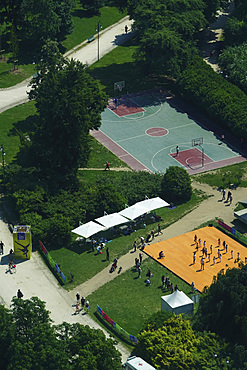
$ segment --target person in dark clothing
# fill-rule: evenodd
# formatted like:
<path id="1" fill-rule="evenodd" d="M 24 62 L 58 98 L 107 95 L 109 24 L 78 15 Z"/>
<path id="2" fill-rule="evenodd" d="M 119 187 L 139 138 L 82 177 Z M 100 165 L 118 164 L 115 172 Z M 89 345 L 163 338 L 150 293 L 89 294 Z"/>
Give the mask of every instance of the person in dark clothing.
<path id="1" fill-rule="evenodd" d="M 17 298 L 21 299 L 23 296 L 23 294 L 20 289 L 18 289 L 17 294 Z"/>
<path id="2" fill-rule="evenodd" d="M 82 295 L 81 300 L 81 308 L 84 309 L 85 301 L 85 299 Z"/>
<path id="3" fill-rule="evenodd" d="M 108 262 L 109 260 L 109 248 L 107 246 L 106 251 L 106 255 Z"/>

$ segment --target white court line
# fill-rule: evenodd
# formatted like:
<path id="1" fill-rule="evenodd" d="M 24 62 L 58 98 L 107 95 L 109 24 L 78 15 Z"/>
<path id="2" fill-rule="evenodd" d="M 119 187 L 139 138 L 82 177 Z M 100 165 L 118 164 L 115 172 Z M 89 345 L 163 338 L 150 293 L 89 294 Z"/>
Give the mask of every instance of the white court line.
<path id="1" fill-rule="evenodd" d="M 192 125 L 196 124 L 195 125 L 197 124 L 194 122 L 192 123 L 191 123 L 179 126 L 169 128 L 169 130 L 177 129 L 181 129 L 180 128 Z"/>
<path id="2" fill-rule="evenodd" d="M 155 172 L 159 172 L 159 170 L 155 167 L 153 163 L 154 159 L 158 153 L 159 154 L 162 151 L 167 149 L 170 148 L 170 151 L 172 147 L 175 147 L 173 143 L 172 145 L 170 145 L 161 149 L 154 154 L 151 160 L 151 166 L 154 168 Z M 186 141 L 185 143 L 179 143 L 176 145 L 180 146 L 183 145 L 187 146 L 188 145 Z M 169 153 L 166 154 L 170 157 L 168 158 L 173 158 L 175 160 L 174 158 L 169 156 Z M 184 166 L 180 164 L 183 168 L 184 168 Z M 190 145 L 189 148 L 191 148 Z M 177 164 L 177 161 L 176 162 Z"/>
<path id="3" fill-rule="evenodd" d="M 100 130 L 101 132 L 113 142 L 116 144 L 128 154 L 121 155 L 123 156 L 126 155 L 128 155 L 133 158 L 138 162 L 144 167 L 145 167 L 145 171 L 148 170 L 152 172 L 149 168 L 145 165 L 133 155 L 131 154 L 124 148 L 120 145 L 114 140 L 109 136 L 102 131 Z M 114 154 L 118 157 L 115 153 L 112 154 Z M 107 149 L 111 151 L 111 150 L 107 148 Z M 106 146 L 103 144 L 102 144 L 102 145 Z"/>
<path id="4" fill-rule="evenodd" d="M 167 134 L 159 136 L 153 136 L 146 133 L 146 131 L 150 129 L 149 127 L 145 132 L 144 134 L 139 135 L 123 139 L 119 139 L 121 140 L 116 141 L 116 143 L 121 142 L 128 140 L 131 140 L 137 138 L 146 136 L 155 138 L 159 138 L 165 136 L 167 136 L 169 133 L 170 132 L 166 129 L 168 131 Z M 161 133 L 164 130 L 160 130 Z M 163 128 L 161 127 L 161 129 L 165 129 Z M 158 132 L 157 130 L 156 132 Z"/>

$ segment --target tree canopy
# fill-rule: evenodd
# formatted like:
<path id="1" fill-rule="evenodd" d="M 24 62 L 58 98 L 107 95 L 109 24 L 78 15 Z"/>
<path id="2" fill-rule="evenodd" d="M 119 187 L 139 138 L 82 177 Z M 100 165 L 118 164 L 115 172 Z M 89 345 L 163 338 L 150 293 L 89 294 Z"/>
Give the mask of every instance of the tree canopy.
<path id="1" fill-rule="evenodd" d="M 49 314 L 45 307 L 45 303 L 35 296 L 29 300 L 14 298 L 11 310 L 7 310 L 4 306 L 0 306 L 0 348 L 1 356 L 0 361 L 1 369 L 59 369 L 63 370 L 68 369 L 117 370 L 121 370 L 121 355 L 115 348 L 114 343 L 111 339 L 107 339 L 101 330 L 97 330 L 78 324 L 72 324 L 64 323 L 58 326 L 52 326 Z"/>
<path id="2" fill-rule="evenodd" d="M 161 187 L 163 187 L 161 191 L 164 198 L 171 202 L 176 204 L 185 202 L 191 199 L 192 191 L 191 181 L 190 177 L 186 170 L 180 167 L 175 166 L 171 166 L 167 169 L 163 178 Z"/>
<path id="3" fill-rule="evenodd" d="M 227 368 L 223 365 L 226 358 L 229 360 L 228 353 L 228 346 L 213 333 L 197 333 L 193 330 L 189 321 L 182 318 L 181 315 L 173 315 L 172 317 L 164 320 L 158 328 L 153 325 L 143 330 L 138 337 L 138 343 L 136 347 L 135 352 L 151 364 L 158 370 L 167 369 L 212 369 Z M 221 353 L 222 356 L 216 356 Z M 221 358 L 225 355 L 225 359 Z"/>
<path id="4" fill-rule="evenodd" d="M 66 60 L 64 65 L 52 65 L 42 82 L 35 90 L 32 95 L 34 96 L 38 114 L 36 129 L 31 140 L 31 146 L 30 148 L 34 165 L 39 168 L 43 177 L 55 179 L 65 180 L 72 176 L 74 177 L 79 166 L 84 166 L 87 162 L 90 149 L 90 141 L 89 130 L 98 128 L 101 123 L 101 113 L 106 105 L 106 98 L 105 93 L 101 92 L 98 84 L 88 73 L 85 65 L 78 61 L 71 60 L 71 61 Z"/>

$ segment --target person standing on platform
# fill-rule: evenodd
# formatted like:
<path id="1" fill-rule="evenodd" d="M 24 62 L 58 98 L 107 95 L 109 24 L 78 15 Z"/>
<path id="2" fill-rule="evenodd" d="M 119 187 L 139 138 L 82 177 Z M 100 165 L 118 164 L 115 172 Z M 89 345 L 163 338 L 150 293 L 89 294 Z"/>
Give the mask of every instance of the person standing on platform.
<path id="1" fill-rule="evenodd" d="M 215 261 L 216 259 L 214 255 L 213 259 L 213 263 L 215 266 Z"/>
<path id="2" fill-rule="evenodd" d="M 220 238 L 218 240 L 218 247 L 220 247 L 221 243 Z"/>
<path id="3" fill-rule="evenodd" d="M 208 254 L 208 261 L 210 264 L 210 254 Z"/>
<path id="4" fill-rule="evenodd" d="M 197 241 L 197 235 L 195 235 L 194 238 L 194 242 L 196 245 Z"/>
<path id="5" fill-rule="evenodd" d="M 196 252 L 193 252 L 193 264 L 195 264 L 196 258 Z"/>
<path id="6" fill-rule="evenodd" d="M 204 258 L 202 256 L 201 261 L 201 270 L 204 270 Z"/>
<path id="7" fill-rule="evenodd" d="M 231 259 L 233 259 L 233 250 L 231 250 Z"/>
<path id="8" fill-rule="evenodd" d="M 213 247 L 211 243 L 210 248 L 210 252 L 212 255 L 212 249 Z"/>

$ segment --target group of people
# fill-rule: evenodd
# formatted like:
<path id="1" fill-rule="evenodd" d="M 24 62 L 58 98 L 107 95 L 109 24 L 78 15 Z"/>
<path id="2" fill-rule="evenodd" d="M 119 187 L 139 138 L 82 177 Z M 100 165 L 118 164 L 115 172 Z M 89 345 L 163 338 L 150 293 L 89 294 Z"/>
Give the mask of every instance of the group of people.
<path id="1" fill-rule="evenodd" d="M 78 291 L 76 294 L 76 314 L 80 313 L 80 310 L 83 310 L 84 312 L 84 305 L 86 309 L 87 314 L 89 311 L 89 307 L 90 307 L 88 299 L 87 301 L 84 296 L 80 297 L 80 295 Z"/>
<path id="2" fill-rule="evenodd" d="M 196 251 L 193 251 L 193 264 L 195 264 L 196 260 L 196 255 L 200 247 L 201 249 L 202 255 L 200 258 L 201 270 L 204 270 L 205 265 L 205 261 L 207 258 L 207 262 L 210 262 L 213 251 L 213 246 L 211 243 L 210 248 L 210 254 L 206 246 L 206 241 L 203 242 L 203 248 L 202 246 L 202 242 L 200 238 L 198 239 L 196 234 L 194 237 L 194 244 L 196 244 Z M 217 246 L 218 249 L 217 256 L 213 256 L 212 260 L 212 264 L 215 265 L 217 258 L 219 264 L 222 260 L 222 253 L 220 252 L 226 252 L 223 254 L 228 254 L 228 246 L 226 242 L 224 240 L 221 245 L 221 242 L 220 237 L 219 239 L 218 237 Z M 240 255 L 238 251 L 237 254 L 237 259 L 235 260 L 239 261 L 240 259 Z M 233 250 L 231 250 L 231 257 L 229 258 L 233 259 Z M 245 257 L 245 263 L 247 263 L 247 257 Z M 221 248 L 220 250 L 221 246 L 222 244 L 222 250 Z"/>
<path id="3" fill-rule="evenodd" d="M 232 196 L 232 194 L 230 190 L 229 190 L 227 194 L 227 198 L 225 201 L 225 196 L 226 194 L 225 189 L 222 189 L 222 200 L 221 198 L 222 202 L 224 199 L 226 204 L 227 203 L 229 202 L 231 204 L 233 199 Z"/>
<path id="4" fill-rule="evenodd" d="M 178 288 L 177 283 L 174 288 L 173 286 L 173 284 L 170 280 L 169 277 L 165 277 L 164 274 L 161 279 L 162 281 L 162 287 L 164 287 L 169 290 L 170 290 L 172 294 L 175 289 L 175 291 L 179 289 Z"/>

